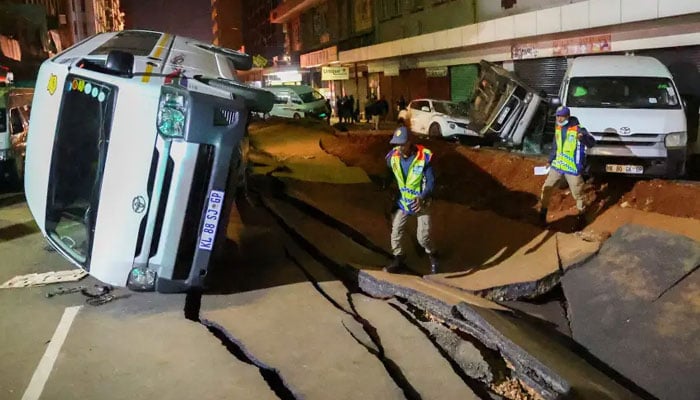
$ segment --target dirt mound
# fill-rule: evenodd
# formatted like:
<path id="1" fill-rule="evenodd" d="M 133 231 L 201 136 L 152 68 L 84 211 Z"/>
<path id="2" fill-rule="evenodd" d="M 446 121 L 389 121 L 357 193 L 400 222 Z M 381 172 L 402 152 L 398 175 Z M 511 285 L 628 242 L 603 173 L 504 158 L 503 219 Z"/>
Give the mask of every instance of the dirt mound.
<path id="1" fill-rule="evenodd" d="M 540 192 L 545 177 L 533 175 L 533 168 L 547 162 L 544 157 L 532 157 L 486 148 L 474 148 L 438 140 L 419 140 L 419 142 L 432 150 L 435 155 L 433 163 L 437 180 L 436 198 L 467 205 L 475 209 L 488 209 L 507 217 L 532 222 L 536 221 L 536 210 Z M 591 179 L 587 182 L 586 195 L 589 206 L 589 215 L 594 216 L 617 204 L 626 207 L 668 215 L 700 219 L 700 185 L 696 184 L 657 180 L 643 180 L 614 176 L 605 176 Z M 389 144 L 390 132 L 358 132 L 324 138 L 322 145 L 326 151 L 338 157 L 348 165 L 361 167 L 376 180 L 389 174 L 384 157 L 391 148 Z M 557 218 L 575 213 L 575 204 L 568 189 L 555 191 L 550 208 Z"/>

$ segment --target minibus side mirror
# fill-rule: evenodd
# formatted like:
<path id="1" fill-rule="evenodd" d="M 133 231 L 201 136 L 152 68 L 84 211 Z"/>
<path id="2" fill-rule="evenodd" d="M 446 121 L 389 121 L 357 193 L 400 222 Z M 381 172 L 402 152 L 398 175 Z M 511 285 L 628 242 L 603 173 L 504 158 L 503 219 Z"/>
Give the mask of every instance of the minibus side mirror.
<path id="1" fill-rule="evenodd" d="M 558 107 L 562 105 L 562 102 L 560 97 L 556 96 L 554 97 L 552 97 L 549 101 L 550 106 L 554 107 Z"/>
<path id="2" fill-rule="evenodd" d="M 120 75 L 131 77 L 133 76 L 134 57 L 133 54 L 122 51 L 117 50 L 113 50 L 109 52 L 105 66 L 108 69 Z"/>

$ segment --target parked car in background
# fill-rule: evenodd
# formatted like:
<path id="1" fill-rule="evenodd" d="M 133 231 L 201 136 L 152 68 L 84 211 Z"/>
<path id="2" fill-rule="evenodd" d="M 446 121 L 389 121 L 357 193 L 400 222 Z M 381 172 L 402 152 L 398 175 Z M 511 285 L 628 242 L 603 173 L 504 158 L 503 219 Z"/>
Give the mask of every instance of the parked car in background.
<path id="1" fill-rule="evenodd" d="M 469 128 L 469 122 L 465 105 L 459 103 L 442 100 L 430 99 L 417 99 L 410 102 L 406 110 L 399 111 L 399 117 L 407 121 L 412 131 L 418 134 L 427 135 L 433 137 L 478 136 L 478 133 Z"/>
<path id="2" fill-rule="evenodd" d="M 264 89 L 273 93 L 275 98 L 272 110 L 265 116 L 275 116 L 285 118 L 301 119 L 306 117 L 320 119 L 325 119 L 330 111 L 327 107 L 325 97 L 318 91 L 307 85 L 296 85 L 292 86 L 271 86 Z"/>

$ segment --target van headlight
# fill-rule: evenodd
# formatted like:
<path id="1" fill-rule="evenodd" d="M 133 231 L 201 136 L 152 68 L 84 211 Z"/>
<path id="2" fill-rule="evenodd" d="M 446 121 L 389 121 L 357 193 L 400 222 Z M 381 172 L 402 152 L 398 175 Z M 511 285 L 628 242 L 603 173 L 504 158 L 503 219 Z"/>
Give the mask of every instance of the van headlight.
<path id="1" fill-rule="evenodd" d="M 668 148 L 681 148 L 686 146 L 687 142 L 687 132 L 676 132 L 672 133 L 666 135 L 665 140 L 665 146 Z"/>
<path id="2" fill-rule="evenodd" d="M 159 133 L 164 136 L 170 138 L 184 138 L 185 130 L 187 120 L 188 98 L 187 92 L 166 86 L 162 88 L 157 117 L 157 128 Z"/>

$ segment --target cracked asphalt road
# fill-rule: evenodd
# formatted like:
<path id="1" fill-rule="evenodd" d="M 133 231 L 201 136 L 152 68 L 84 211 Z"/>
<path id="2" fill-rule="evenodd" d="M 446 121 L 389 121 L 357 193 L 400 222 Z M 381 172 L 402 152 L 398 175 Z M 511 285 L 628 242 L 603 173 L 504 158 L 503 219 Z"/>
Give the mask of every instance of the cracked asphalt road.
<path id="1" fill-rule="evenodd" d="M 44 296 L 56 286 L 0 290 L 0 330 L 3 343 L 0 347 L 0 399 L 22 399 L 42 360 L 67 307 L 80 306 L 36 399 L 94 398 L 109 399 L 195 398 L 212 399 L 327 399 L 366 399 L 492 398 L 486 383 L 473 380 L 453 368 L 451 361 L 431 343 L 430 334 L 383 300 L 375 300 L 358 293 L 355 287 L 340 280 L 333 270 L 296 243 L 262 208 L 245 207 L 240 215 L 231 219 L 228 233 L 238 239 L 214 273 L 227 283 L 202 296 L 140 293 L 97 307 L 86 305 L 80 293 L 51 297 Z M 25 204 L 18 201 L 3 208 L 0 215 L 0 253 L 3 257 L 0 280 L 4 281 L 20 274 L 70 269 L 70 265 L 55 253 L 44 250 L 44 241 L 34 226 Z M 62 286 L 91 286 L 99 283 L 89 277 L 80 282 Z M 392 318 L 379 317 L 388 312 Z"/>

